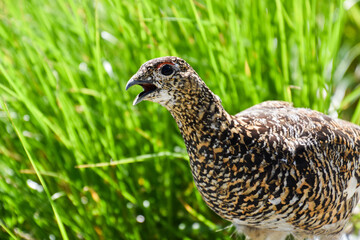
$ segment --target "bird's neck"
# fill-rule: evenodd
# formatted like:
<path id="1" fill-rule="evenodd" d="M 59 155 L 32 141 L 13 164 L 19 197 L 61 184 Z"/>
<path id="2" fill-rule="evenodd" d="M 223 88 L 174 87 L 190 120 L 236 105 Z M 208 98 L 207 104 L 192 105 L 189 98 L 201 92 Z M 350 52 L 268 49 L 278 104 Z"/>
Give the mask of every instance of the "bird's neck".
<path id="1" fill-rule="evenodd" d="M 222 106 L 219 98 L 209 90 L 206 94 L 201 97 L 191 98 L 196 100 L 187 104 L 183 104 L 176 109 L 169 110 L 177 123 L 184 139 L 189 157 L 192 174 L 197 188 L 208 206 L 221 216 L 231 221 L 231 217 L 224 215 L 223 206 L 216 204 L 220 198 L 225 198 L 228 191 L 227 185 L 231 179 L 229 176 L 230 172 L 236 170 L 237 177 L 242 179 L 243 173 L 241 157 L 245 136 L 243 129 L 234 117 L 228 114 Z M 233 162 L 234 158 L 238 160 Z M 231 171 L 229 169 L 231 165 Z"/>
<path id="2" fill-rule="evenodd" d="M 220 140 L 230 134 L 229 129 L 233 128 L 234 121 L 232 116 L 227 113 L 221 104 L 221 100 L 206 87 L 202 91 L 198 96 L 190 98 L 190 100 L 174 106 L 170 111 L 176 121 L 184 140 L 190 157 L 191 165 L 195 164 L 195 162 L 204 160 L 208 161 L 217 160 L 212 157 L 214 149 L 220 147 L 225 141 Z"/>

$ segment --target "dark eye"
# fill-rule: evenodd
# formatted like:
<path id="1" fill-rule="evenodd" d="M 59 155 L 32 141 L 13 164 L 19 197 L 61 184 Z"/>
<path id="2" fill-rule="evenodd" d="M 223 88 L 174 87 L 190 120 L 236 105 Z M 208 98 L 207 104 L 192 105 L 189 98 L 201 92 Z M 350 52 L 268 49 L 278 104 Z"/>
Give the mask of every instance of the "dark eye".
<path id="1" fill-rule="evenodd" d="M 162 68 L 161 70 L 161 74 L 166 75 L 164 76 L 168 76 L 171 75 L 174 71 L 174 70 L 172 66 L 168 64 L 165 64 Z"/>

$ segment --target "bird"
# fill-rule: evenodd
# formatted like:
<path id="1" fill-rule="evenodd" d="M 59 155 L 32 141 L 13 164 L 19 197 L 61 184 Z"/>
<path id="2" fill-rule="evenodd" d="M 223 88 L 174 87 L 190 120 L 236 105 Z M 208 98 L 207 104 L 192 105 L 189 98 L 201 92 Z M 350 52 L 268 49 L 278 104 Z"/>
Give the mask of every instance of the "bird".
<path id="1" fill-rule="evenodd" d="M 140 85 L 144 90 L 133 100 L 135 105 L 145 100 L 158 103 L 166 108 L 175 120 L 182 136 L 188 153 L 191 170 L 194 182 L 205 203 L 217 214 L 234 225 L 237 231 L 254 240 L 280 240 L 291 234 L 297 239 L 339 239 L 343 236 L 344 228 L 359 200 L 360 184 L 360 127 L 347 121 L 332 117 L 311 109 L 294 107 L 292 103 L 281 101 L 265 101 L 242 111 L 235 115 L 231 115 L 225 110 L 219 97 L 212 92 L 192 67 L 184 60 L 178 57 L 167 56 L 150 60 L 144 63 L 126 84 L 126 90 L 135 85 Z"/>

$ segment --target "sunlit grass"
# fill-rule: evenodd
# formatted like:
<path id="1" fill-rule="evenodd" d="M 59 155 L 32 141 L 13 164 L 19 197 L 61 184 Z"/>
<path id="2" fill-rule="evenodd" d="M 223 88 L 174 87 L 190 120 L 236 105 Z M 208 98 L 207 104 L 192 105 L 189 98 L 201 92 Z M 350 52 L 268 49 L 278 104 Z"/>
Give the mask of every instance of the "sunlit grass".
<path id="1" fill-rule="evenodd" d="M 356 40 L 342 44 L 347 21 L 353 21 L 350 27 L 357 30 L 356 6 L 345 10 L 341 1 L 226 1 L 105 1 L 45 1 L 0 0 L 0 100 L 8 106 L 10 118 L 3 107 L 0 113 L 0 197 L 0 239 L 31 237 L 35 239 L 63 238 L 78 239 L 230 239 L 234 229 L 207 208 L 194 186 L 186 157 L 185 147 L 174 121 L 166 110 L 158 105 L 147 102 L 132 107 L 132 101 L 137 93 L 136 89 L 125 92 L 125 84 L 142 63 L 152 58 L 168 55 L 175 55 L 186 59 L 209 86 L 222 100 L 224 107 L 233 114 L 262 101 L 272 99 L 292 101 L 296 106 L 309 107 L 325 112 L 332 111 L 355 108 L 360 94 L 353 74 L 348 74 L 351 64 L 358 58 Z M 331 102 L 337 87 L 344 79 L 346 83 L 335 104 Z M 359 122 L 360 110 L 356 110 L 351 120 Z M 347 95 L 341 105 L 342 99 L 353 88 L 354 92 Z"/>

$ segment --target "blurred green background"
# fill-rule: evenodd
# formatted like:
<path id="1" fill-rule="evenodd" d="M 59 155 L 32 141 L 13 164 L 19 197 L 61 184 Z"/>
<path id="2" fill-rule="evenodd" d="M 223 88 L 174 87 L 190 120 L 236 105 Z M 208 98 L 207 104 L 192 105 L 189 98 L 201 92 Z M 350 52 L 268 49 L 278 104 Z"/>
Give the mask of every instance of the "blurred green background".
<path id="1" fill-rule="evenodd" d="M 0 0 L 0 212 L 0 239 L 222 239 L 241 238 L 234 233 L 234 228 L 210 211 L 202 200 L 193 183 L 185 148 L 175 122 L 165 108 L 151 102 L 144 102 L 134 107 L 131 102 L 140 91 L 140 87 L 124 92 L 125 84 L 143 63 L 152 58 L 169 55 L 179 56 L 189 62 L 207 84 L 222 100 L 224 106 L 231 115 L 262 101 L 274 99 L 292 101 L 298 107 L 307 107 L 360 123 L 360 2 L 355 0 L 337 1 L 329 0 L 245 0 L 241 1 L 177 0 L 172 1 L 130 0 L 65 1 L 55 0 Z M 78 165 L 103 163 L 111 166 L 92 166 L 81 169 Z M 360 216 L 354 215 L 352 224 L 358 229 Z"/>

